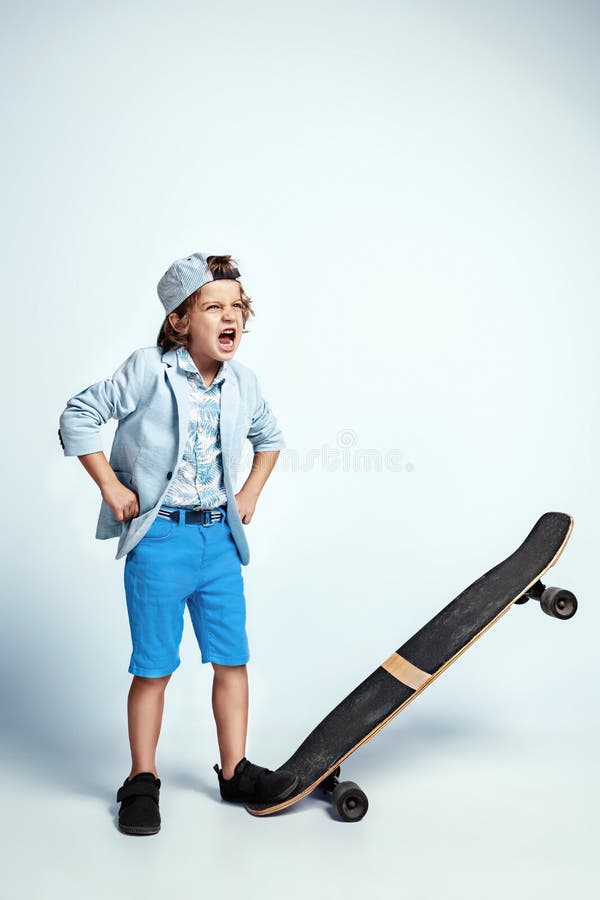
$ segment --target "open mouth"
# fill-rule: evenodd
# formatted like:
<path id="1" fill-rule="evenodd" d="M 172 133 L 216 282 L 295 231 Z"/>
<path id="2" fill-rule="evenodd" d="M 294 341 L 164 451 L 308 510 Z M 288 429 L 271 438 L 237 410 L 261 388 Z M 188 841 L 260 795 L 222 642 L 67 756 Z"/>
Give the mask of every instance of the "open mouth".
<path id="1" fill-rule="evenodd" d="M 235 336 L 236 333 L 234 328 L 228 328 L 220 332 L 218 339 L 220 346 L 225 350 L 232 350 L 234 346 Z"/>

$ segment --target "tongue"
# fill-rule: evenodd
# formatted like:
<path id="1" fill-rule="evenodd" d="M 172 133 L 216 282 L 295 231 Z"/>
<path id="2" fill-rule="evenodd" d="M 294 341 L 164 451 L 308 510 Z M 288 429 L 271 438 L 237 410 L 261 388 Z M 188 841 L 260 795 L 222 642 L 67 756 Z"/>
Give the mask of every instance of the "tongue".
<path id="1" fill-rule="evenodd" d="M 219 336 L 219 343 L 226 349 L 231 349 L 233 346 L 233 340 L 230 335 Z"/>

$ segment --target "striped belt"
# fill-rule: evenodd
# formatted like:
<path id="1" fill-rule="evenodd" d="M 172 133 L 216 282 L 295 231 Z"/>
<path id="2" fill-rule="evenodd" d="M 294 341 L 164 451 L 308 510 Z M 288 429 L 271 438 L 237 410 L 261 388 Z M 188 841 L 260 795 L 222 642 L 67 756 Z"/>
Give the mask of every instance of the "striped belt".
<path id="1" fill-rule="evenodd" d="M 200 524 L 204 526 L 209 526 L 222 520 L 225 516 L 225 506 L 209 509 L 179 509 L 169 510 L 162 507 L 159 509 L 158 516 L 170 519 L 179 523 L 188 524 Z"/>

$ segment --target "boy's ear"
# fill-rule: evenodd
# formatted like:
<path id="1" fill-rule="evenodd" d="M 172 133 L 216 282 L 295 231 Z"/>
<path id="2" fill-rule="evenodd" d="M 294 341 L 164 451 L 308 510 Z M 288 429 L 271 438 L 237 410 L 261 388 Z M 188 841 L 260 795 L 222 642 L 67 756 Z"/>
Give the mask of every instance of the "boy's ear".
<path id="1" fill-rule="evenodd" d="M 175 331 L 180 332 L 181 330 L 181 320 L 176 312 L 171 312 L 167 317 L 168 322 L 169 322 Z"/>

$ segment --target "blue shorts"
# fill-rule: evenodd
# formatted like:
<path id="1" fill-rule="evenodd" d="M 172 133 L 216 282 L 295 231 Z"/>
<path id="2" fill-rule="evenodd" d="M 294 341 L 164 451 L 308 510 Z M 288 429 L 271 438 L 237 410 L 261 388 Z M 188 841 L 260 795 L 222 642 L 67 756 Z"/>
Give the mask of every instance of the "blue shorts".
<path id="1" fill-rule="evenodd" d="M 187 605 L 204 664 L 210 662 L 226 665 L 244 665 L 249 659 L 248 645 L 245 627 L 246 615 L 243 579 L 238 551 L 225 514 L 223 520 L 207 525 L 186 523 L 181 509 L 179 522 L 157 516 L 142 539 L 126 556 L 124 580 L 133 650 L 128 671 L 132 674 L 149 677 L 161 677 L 174 671 L 180 665 L 179 648 L 183 631 L 184 610 Z M 172 510 L 176 507 L 164 506 L 160 508 Z"/>

